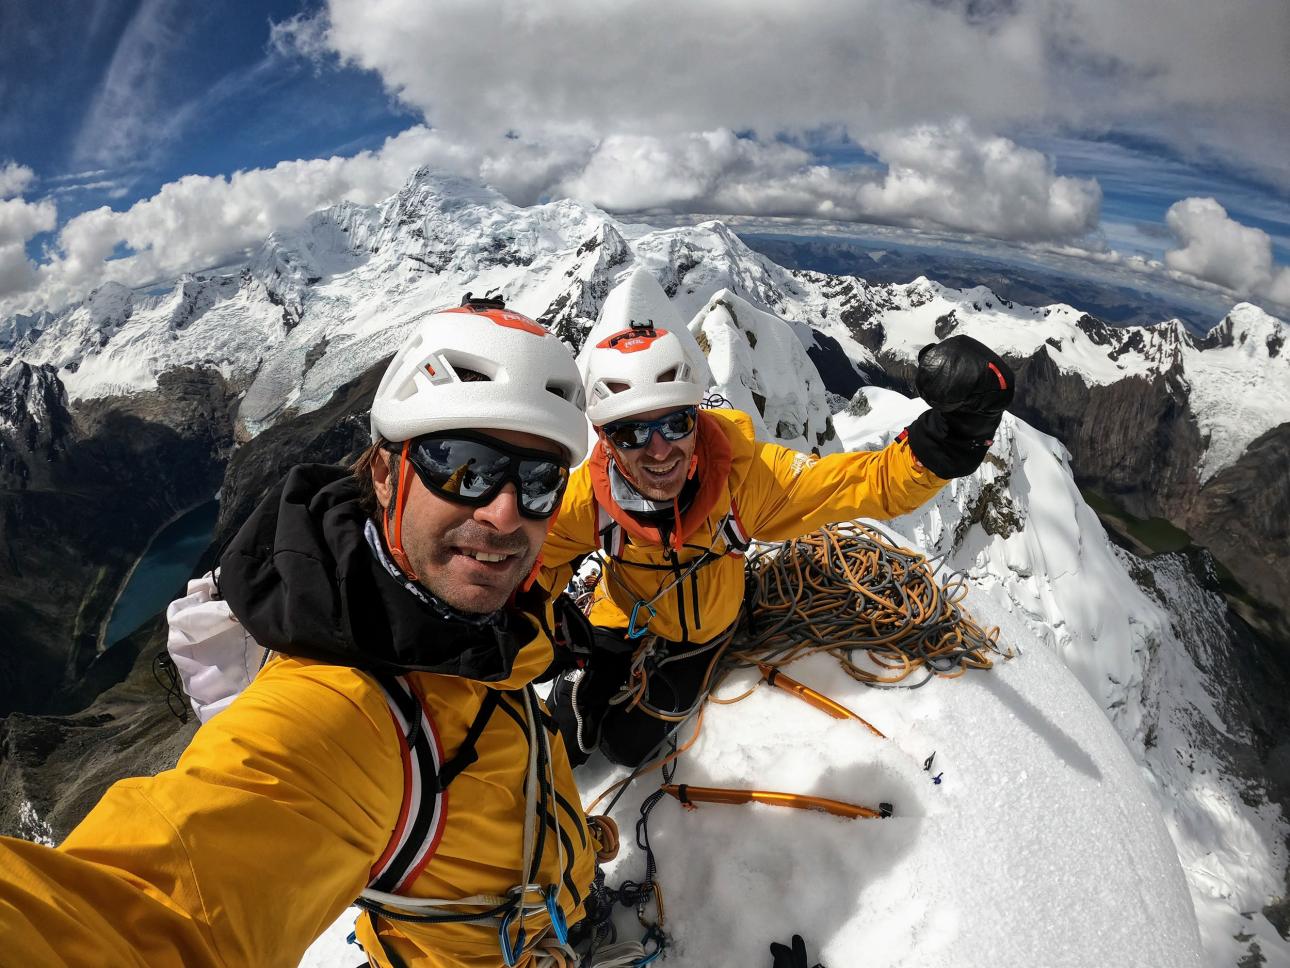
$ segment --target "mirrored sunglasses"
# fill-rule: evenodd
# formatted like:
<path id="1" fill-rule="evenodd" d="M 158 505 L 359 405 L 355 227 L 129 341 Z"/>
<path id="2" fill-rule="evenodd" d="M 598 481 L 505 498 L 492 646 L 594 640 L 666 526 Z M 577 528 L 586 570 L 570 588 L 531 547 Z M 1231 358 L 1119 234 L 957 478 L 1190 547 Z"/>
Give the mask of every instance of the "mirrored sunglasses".
<path id="1" fill-rule="evenodd" d="M 482 434 L 465 431 L 428 435 L 410 440 L 407 452 L 408 458 L 421 481 L 430 491 L 451 501 L 473 507 L 489 504 L 508 482 L 515 484 L 520 514 L 537 520 L 550 517 L 558 508 L 569 477 L 568 464 L 549 453 L 509 445 Z"/>
<path id="2" fill-rule="evenodd" d="M 680 441 L 693 433 L 697 424 L 697 407 L 691 406 L 670 413 L 654 420 L 627 420 L 614 422 L 604 426 L 603 432 L 615 447 L 625 450 L 639 449 L 647 445 L 656 431 L 668 442 Z"/>

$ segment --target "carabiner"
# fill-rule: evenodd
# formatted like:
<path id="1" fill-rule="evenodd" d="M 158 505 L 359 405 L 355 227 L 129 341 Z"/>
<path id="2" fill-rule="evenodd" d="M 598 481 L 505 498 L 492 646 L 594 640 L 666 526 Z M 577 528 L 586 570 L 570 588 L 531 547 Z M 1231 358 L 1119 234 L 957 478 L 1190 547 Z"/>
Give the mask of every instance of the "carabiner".
<path id="1" fill-rule="evenodd" d="M 522 905 L 522 899 L 502 915 L 500 919 L 499 930 L 499 943 L 506 968 L 515 968 L 525 948 L 526 932 L 523 924 Z M 509 929 L 517 913 L 521 914 L 520 925 L 513 946 L 510 940 Z"/>
<path id="2" fill-rule="evenodd" d="M 558 890 L 555 884 L 549 886 L 544 896 L 546 909 L 549 915 L 552 928 L 559 943 L 563 945 L 568 943 L 568 930 L 566 917 L 558 901 Z"/>
<path id="3" fill-rule="evenodd" d="M 633 640 L 641 638 L 647 633 L 649 623 L 657 614 L 657 610 L 650 604 L 642 600 L 638 600 L 633 607 L 630 617 L 626 637 Z M 649 613 L 643 625 L 637 627 L 637 617 L 643 606 Z"/>
<path id="4" fill-rule="evenodd" d="M 643 968 L 658 959 L 663 953 L 667 943 L 666 937 L 656 925 L 650 927 L 642 938 L 641 945 L 644 956 L 632 963 L 633 968 Z M 651 943 L 655 944 L 654 951 L 644 951 L 646 945 Z"/>

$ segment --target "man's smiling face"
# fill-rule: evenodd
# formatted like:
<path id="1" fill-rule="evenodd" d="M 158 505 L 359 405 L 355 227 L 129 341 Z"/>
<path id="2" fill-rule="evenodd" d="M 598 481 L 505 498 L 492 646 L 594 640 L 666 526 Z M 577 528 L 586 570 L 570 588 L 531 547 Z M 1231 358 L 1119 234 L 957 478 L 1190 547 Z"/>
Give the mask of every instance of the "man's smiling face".
<path id="1" fill-rule="evenodd" d="M 620 465 L 636 488 L 644 497 L 656 501 L 669 501 L 677 497 L 684 487 L 697 441 L 697 431 L 677 441 L 668 441 L 656 430 L 645 446 L 634 449 L 618 448 L 609 443 Z M 668 407 L 635 415 L 626 419 L 646 421 L 658 419 L 676 411 L 677 407 Z"/>
<path id="2" fill-rule="evenodd" d="M 403 550 L 419 582 L 443 602 L 462 612 L 483 614 L 502 609 L 515 588 L 529 575 L 546 535 L 551 520 L 521 517 L 515 485 L 508 482 L 488 504 L 476 508 L 457 503 L 429 491 L 415 473 L 409 475 L 401 529 Z M 515 446 L 544 451 L 564 460 L 563 448 L 545 438 L 527 433 L 491 430 L 486 435 Z M 393 493 L 387 454 L 373 477 L 376 494 L 383 507 L 387 507 Z"/>

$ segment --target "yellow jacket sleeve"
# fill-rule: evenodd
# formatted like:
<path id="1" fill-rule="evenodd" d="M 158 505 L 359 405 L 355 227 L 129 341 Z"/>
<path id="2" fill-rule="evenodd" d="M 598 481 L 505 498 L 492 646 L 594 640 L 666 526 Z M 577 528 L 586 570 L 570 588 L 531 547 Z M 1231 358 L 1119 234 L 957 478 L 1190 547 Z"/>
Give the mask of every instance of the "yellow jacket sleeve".
<path id="1" fill-rule="evenodd" d="M 366 885 L 372 863 L 386 845 L 399 810 L 403 784 L 398 737 L 378 687 L 355 670 L 288 659 L 272 662 L 234 704 L 201 728 L 173 771 L 117 783 L 57 849 L 6 839 L 0 840 L 0 922 L 6 961 L 16 964 L 204 968 L 208 966 L 296 966 L 308 945 L 336 919 Z"/>
<path id="2" fill-rule="evenodd" d="M 572 564 L 578 557 L 589 554 L 598 548 L 594 516 L 595 506 L 590 476 L 586 464 L 574 471 L 561 504 L 560 510 L 547 535 L 542 548 L 541 568 L 538 580 L 553 596 L 563 590 L 572 576 Z"/>
<path id="3" fill-rule="evenodd" d="M 744 525 L 756 539 L 770 541 L 787 540 L 813 531 L 826 524 L 861 517 L 888 519 L 913 511 L 932 497 L 948 482 L 917 464 L 907 444 L 898 440 L 880 451 L 847 453 L 816 457 L 769 443 L 756 443 L 746 488 L 737 496 Z M 752 499 L 745 504 L 745 493 Z"/>

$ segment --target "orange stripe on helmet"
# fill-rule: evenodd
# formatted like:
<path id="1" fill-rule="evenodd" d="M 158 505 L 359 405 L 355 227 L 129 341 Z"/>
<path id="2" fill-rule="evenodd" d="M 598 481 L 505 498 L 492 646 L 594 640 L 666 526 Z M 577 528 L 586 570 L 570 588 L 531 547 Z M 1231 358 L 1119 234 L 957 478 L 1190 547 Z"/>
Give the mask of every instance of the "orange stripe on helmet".
<path id="1" fill-rule="evenodd" d="M 615 333 L 606 338 L 596 345 L 597 349 L 614 349 L 623 353 L 629 353 L 638 352 L 646 349 L 655 341 L 669 334 L 667 329 L 654 329 L 628 328 Z"/>
<path id="2" fill-rule="evenodd" d="M 536 335 L 546 335 L 548 331 L 527 316 L 504 309 L 485 309 L 469 305 L 445 309 L 440 311 L 444 313 L 460 313 L 486 317 L 494 323 L 501 326 L 526 332 Z"/>

